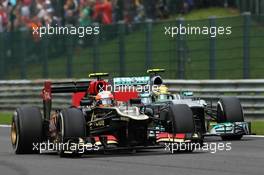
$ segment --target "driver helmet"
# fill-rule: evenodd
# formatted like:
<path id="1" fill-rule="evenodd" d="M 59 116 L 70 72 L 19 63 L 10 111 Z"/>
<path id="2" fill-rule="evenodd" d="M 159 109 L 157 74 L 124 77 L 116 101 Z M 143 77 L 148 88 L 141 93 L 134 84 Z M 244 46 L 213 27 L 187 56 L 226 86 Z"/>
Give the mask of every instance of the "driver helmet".
<path id="1" fill-rule="evenodd" d="M 103 91 L 97 94 L 95 100 L 96 98 L 97 106 L 98 104 L 101 108 L 102 106 L 104 107 L 109 106 L 113 106 L 113 102 L 114 98 L 112 93 L 109 91 Z"/>
<path id="2" fill-rule="evenodd" d="M 158 87 L 157 90 L 154 91 L 154 94 L 157 95 L 166 94 L 170 94 L 168 90 L 168 87 L 164 85 L 162 85 Z"/>
<path id="3" fill-rule="evenodd" d="M 160 100 L 166 100 L 170 99 L 170 92 L 168 91 L 168 87 L 164 85 L 160 85 L 162 86 L 159 86 L 157 90 L 153 92 L 153 101 Z"/>
<path id="4" fill-rule="evenodd" d="M 162 94 L 169 94 L 168 87 L 164 85 L 161 85 L 159 88 L 159 93 Z"/>

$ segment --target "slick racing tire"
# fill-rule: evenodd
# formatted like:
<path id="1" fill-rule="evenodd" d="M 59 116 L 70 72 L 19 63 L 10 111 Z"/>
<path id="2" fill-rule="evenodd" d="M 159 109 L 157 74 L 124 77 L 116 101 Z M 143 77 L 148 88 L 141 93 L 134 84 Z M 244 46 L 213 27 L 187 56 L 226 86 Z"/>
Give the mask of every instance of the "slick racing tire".
<path id="1" fill-rule="evenodd" d="M 59 126 L 61 142 L 64 143 L 77 143 L 78 145 L 79 138 L 82 138 L 86 136 L 86 125 L 85 118 L 81 110 L 80 110 L 76 108 L 68 108 L 61 111 L 59 121 Z M 59 153 L 61 157 L 76 157 L 80 156 L 79 152 L 78 151 L 80 150 L 71 150 L 69 151 L 74 151 L 70 154 L 64 152 L 69 150 L 59 150 Z"/>
<path id="2" fill-rule="evenodd" d="M 240 101 L 235 97 L 224 97 L 219 100 L 217 104 L 217 121 L 218 123 L 231 122 L 244 122 L 244 118 L 243 111 Z M 221 135 L 223 141 L 224 140 L 239 140 L 244 136 L 242 135 L 236 135 L 230 134 L 232 135 Z"/>
<path id="3" fill-rule="evenodd" d="M 235 97 L 224 97 L 219 100 L 217 104 L 217 121 L 218 123 L 231 122 L 244 122 L 244 117 L 242 107 L 240 101 Z"/>
<path id="4" fill-rule="evenodd" d="M 174 133 L 194 133 L 195 131 L 195 126 L 193 116 L 193 114 L 190 108 L 185 104 L 171 104 L 169 111 L 169 114 L 172 118 L 171 124 L 172 124 L 171 132 Z M 190 143 L 190 146 L 189 143 L 184 143 L 184 145 L 179 146 L 183 148 L 179 149 L 176 149 L 178 150 L 174 153 L 179 153 L 184 152 L 184 153 L 188 152 L 192 152 L 194 150 Z"/>
<path id="5" fill-rule="evenodd" d="M 43 126 L 42 116 L 40 110 L 36 107 L 19 107 L 21 108 L 17 108 L 13 115 L 11 127 L 11 143 L 15 153 L 18 154 L 26 154 L 39 153 L 38 147 L 34 147 L 40 144 L 42 140 Z"/>
<path id="6" fill-rule="evenodd" d="M 185 104 L 171 104 L 169 108 L 169 114 L 171 117 L 171 122 L 170 122 L 172 125 L 171 132 L 178 133 L 194 133 L 195 131 L 195 127 L 194 123 L 193 114 L 190 108 Z"/>

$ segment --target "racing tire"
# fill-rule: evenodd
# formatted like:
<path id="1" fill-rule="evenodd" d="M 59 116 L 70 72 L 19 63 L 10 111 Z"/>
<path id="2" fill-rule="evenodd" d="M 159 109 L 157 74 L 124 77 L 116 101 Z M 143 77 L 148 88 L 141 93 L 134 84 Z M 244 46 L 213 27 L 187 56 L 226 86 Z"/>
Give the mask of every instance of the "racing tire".
<path id="1" fill-rule="evenodd" d="M 235 97 L 224 97 L 219 100 L 217 104 L 217 123 L 232 122 L 244 122 L 244 116 L 242 107 L 240 101 Z M 240 140 L 243 136 L 244 135 L 221 135 L 222 140 Z"/>
<path id="2" fill-rule="evenodd" d="M 172 133 L 194 133 L 195 131 L 195 127 L 192 110 L 190 109 L 188 105 L 184 104 L 171 104 L 170 107 L 169 111 L 169 115 L 172 116 L 172 122 L 171 120 L 172 126 Z M 179 149 L 174 153 L 184 153 L 193 152 L 193 147 L 188 146 L 189 145 L 187 142 L 187 145 L 186 149 Z"/>
<path id="3" fill-rule="evenodd" d="M 75 140 L 77 143 L 79 140 L 79 138 L 82 138 L 86 136 L 86 125 L 85 118 L 81 110 L 80 110 L 76 108 L 68 108 L 61 111 L 59 121 L 59 126 L 61 141 L 63 143 L 69 143 L 69 140 Z M 77 151 L 79 150 L 73 150 L 75 151 L 71 154 L 65 153 L 65 150 L 59 150 L 59 153 L 61 157 L 79 157 L 82 155 Z"/>
<path id="4" fill-rule="evenodd" d="M 231 122 L 244 122 L 244 118 L 243 111 L 240 101 L 235 97 L 224 97 L 219 100 L 217 104 L 217 121 L 218 123 Z"/>
<path id="5" fill-rule="evenodd" d="M 40 110 L 36 107 L 21 107 L 16 109 L 12 118 L 11 131 L 11 143 L 15 153 L 18 154 L 28 154 L 39 153 L 39 151 L 37 145 L 41 144 L 43 133 L 43 121 L 42 116 Z"/>
<path id="6" fill-rule="evenodd" d="M 170 105 L 169 114 L 172 118 L 171 117 L 172 128 L 172 132 L 177 133 L 194 133 L 195 131 L 195 127 L 192 110 L 185 104 L 172 104 Z"/>

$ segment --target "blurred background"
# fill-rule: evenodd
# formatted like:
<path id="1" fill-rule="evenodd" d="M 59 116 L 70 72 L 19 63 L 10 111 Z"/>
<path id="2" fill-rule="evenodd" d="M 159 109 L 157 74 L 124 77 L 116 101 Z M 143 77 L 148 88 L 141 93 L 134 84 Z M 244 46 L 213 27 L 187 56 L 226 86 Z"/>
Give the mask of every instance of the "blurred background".
<path id="1" fill-rule="evenodd" d="M 171 79 L 254 79 L 263 78 L 264 68 L 263 60 L 264 38 L 264 0 L 140 0 L 0 0 L 0 80 L 21 79 L 67 78 L 87 78 L 89 72 L 108 72 L 113 76 L 131 76 L 144 75 L 147 68 L 163 68 L 167 70 L 163 77 Z M 180 26 L 178 24 L 194 26 L 232 26 L 232 35 L 219 36 L 214 38 L 204 35 L 191 35 L 171 38 L 165 35 L 164 26 Z M 100 35 L 87 35 L 82 38 L 72 35 L 46 35 L 40 38 L 32 33 L 32 23 L 41 26 L 84 26 L 100 25 Z"/>

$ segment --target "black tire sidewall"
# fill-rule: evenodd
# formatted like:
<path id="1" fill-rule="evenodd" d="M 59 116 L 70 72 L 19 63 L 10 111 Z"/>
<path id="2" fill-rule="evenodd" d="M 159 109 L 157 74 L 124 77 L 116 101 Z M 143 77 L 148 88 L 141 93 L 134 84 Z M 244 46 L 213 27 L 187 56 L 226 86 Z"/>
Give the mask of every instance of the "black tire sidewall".
<path id="1" fill-rule="evenodd" d="M 59 121 L 60 127 L 62 133 L 61 134 L 60 142 L 63 143 L 65 143 L 69 141 L 68 139 L 74 139 L 86 137 L 86 125 L 85 118 L 81 110 L 77 108 L 69 108 L 62 110 L 60 113 L 60 117 Z M 61 157 L 77 157 L 81 156 L 81 154 L 77 152 L 73 152 L 72 154 L 66 154 L 65 151 L 67 150 L 59 150 L 58 153 L 60 156 Z"/>
<path id="2" fill-rule="evenodd" d="M 223 97 L 225 98 L 221 98 L 218 102 L 217 109 L 217 121 L 218 123 L 229 122 L 244 122 L 244 117 L 242 107 L 239 101 L 236 97 Z M 222 106 L 222 110 L 220 106 L 220 104 Z M 219 111 L 220 110 L 222 111 Z"/>
<path id="3" fill-rule="evenodd" d="M 70 137 L 78 138 L 79 137 L 85 137 L 86 135 L 85 119 L 84 116 L 80 110 L 76 108 L 69 108 L 62 110 L 60 116 L 63 123 L 62 126 L 64 128 L 61 128 L 63 131 L 62 139 Z"/>
<path id="4" fill-rule="evenodd" d="M 170 106 L 169 115 L 171 115 L 172 119 L 172 131 L 174 131 L 174 133 L 194 133 L 195 131 L 195 127 L 194 123 L 193 114 L 190 108 L 185 104 L 171 104 Z"/>
<path id="5" fill-rule="evenodd" d="M 15 149 L 16 154 L 27 154 L 36 153 L 40 152 L 37 150 L 33 150 L 33 144 L 40 144 L 42 140 L 43 128 L 43 126 L 42 117 L 39 109 L 35 107 L 20 107 L 22 108 L 17 108 L 12 120 L 13 121 L 15 122 L 17 131 L 17 135 L 18 139 L 17 140 L 16 145 L 13 145 L 14 151 Z"/>

